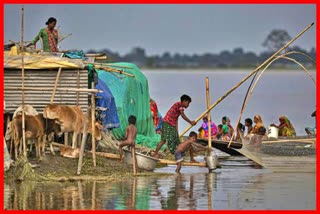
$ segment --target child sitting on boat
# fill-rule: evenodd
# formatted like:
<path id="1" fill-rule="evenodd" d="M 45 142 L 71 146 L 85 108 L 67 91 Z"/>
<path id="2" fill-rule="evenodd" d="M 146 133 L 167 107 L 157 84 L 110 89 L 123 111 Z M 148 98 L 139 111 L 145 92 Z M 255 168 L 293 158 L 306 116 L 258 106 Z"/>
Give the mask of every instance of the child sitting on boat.
<path id="1" fill-rule="evenodd" d="M 237 129 L 237 135 L 235 140 L 241 140 L 240 135 L 240 134 L 244 135 L 245 127 L 242 123 L 239 123 Z"/>
<path id="2" fill-rule="evenodd" d="M 245 118 L 245 125 L 247 128 L 247 135 L 252 131 L 253 127 L 252 124 L 253 126 L 253 122 L 251 118 L 247 118 L 246 120 Z"/>
<path id="3" fill-rule="evenodd" d="M 217 139 L 222 140 L 226 140 L 224 141 L 230 140 L 229 129 L 227 125 L 219 124 L 218 127 Z"/>
<path id="4" fill-rule="evenodd" d="M 187 140 L 179 144 L 177 147 L 174 156 L 175 154 L 175 158 L 177 165 L 176 172 L 179 173 L 180 173 L 181 166 L 182 166 L 181 162 L 183 161 L 183 157 L 185 156 L 185 151 L 190 150 L 190 151 L 192 150 L 191 145 L 191 143 L 194 143 L 197 139 L 197 135 L 194 131 L 190 132 L 189 137 Z"/>
<path id="5" fill-rule="evenodd" d="M 135 145 L 135 141 L 137 132 L 137 128 L 135 127 L 136 121 L 136 117 L 132 115 L 130 115 L 128 119 L 129 124 L 126 129 L 126 138 L 125 140 L 120 142 L 119 148 L 120 158 L 120 162 L 124 161 L 123 160 L 123 149 L 121 149 L 125 146 L 134 147 Z"/>

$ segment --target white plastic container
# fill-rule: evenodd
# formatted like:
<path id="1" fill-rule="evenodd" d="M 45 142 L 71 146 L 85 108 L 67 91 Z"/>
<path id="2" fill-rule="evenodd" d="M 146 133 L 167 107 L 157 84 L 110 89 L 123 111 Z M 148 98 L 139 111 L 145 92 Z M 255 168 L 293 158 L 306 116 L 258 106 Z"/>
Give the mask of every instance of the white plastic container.
<path id="1" fill-rule="evenodd" d="M 277 127 L 271 126 L 268 128 L 268 139 L 278 139 L 278 137 L 279 129 Z"/>

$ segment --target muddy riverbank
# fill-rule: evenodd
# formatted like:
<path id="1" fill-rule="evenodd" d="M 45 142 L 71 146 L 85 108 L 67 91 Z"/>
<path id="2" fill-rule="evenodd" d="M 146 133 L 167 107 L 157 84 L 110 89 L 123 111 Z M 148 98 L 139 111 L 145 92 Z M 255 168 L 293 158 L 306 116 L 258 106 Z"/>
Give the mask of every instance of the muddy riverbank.
<path id="1" fill-rule="evenodd" d="M 57 155 L 46 154 L 41 161 L 38 161 L 33 159 L 29 159 L 30 165 L 21 159 L 17 160 L 14 166 L 4 174 L 5 182 L 28 180 L 44 181 L 48 180 L 55 181 L 65 181 L 88 180 L 110 181 L 114 180 L 121 181 L 133 176 L 132 173 L 132 166 L 125 163 L 122 163 L 115 159 L 109 159 L 98 156 L 96 158 L 96 167 L 93 166 L 92 156 L 88 154 L 84 156 L 82 167 L 80 176 L 76 174 L 78 165 L 78 158 L 68 158 Z M 147 175 L 153 172 L 138 169 L 139 176 Z M 155 174 L 161 174 L 160 172 Z"/>

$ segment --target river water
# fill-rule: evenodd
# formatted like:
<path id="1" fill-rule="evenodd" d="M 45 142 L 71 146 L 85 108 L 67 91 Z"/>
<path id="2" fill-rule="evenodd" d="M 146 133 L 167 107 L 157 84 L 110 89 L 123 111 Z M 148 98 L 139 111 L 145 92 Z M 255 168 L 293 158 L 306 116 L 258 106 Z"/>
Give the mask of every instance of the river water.
<path id="1" fill-rule="evenodd" d="M 266 169 L 258 169 L 248 165 L 248 161 L 238 161 L 222 161 L 222 167 L 209 174 L 207 168 L 193 167 L 183 167 L 180 175 L 174 174 L 175 166 L 170 166 L 156 169 L 155 172 L 168 173 L 170 175 L 160 176 L 137 177 L 125 182 L 50 182 L 40 183 L 32 182 L 12 183 L 4 182 L 4 208 L 10 210 L 120 210 L 124 209 L 137 210 L 247 210 L 314 210 L 316 206 L 316 173 L 273 173 Z M 256 114 L 260 114 L 266 125 L 278 122 L 278 117 L 284 114 L 288 116 L 295 127 L 298 135 L 304 135 L 304 126 L 314 126 L 314 119 L 309 115 L 315 110 L 315 86 L 303 72 L 279 71 L 268 71 L 261 79 L 244 113 L 243 118 L 252 117 Z M 198 117 L 205 109 L 205 77 L 210 77 L 211 104 L 249 73 L 245 71 L 227 71 L 229 70 L 187 72 L 170 70 L 153 70 L 151 71 L 143 71 L 149 80 L 150 96 L 157 101 L 160 112 L 164 115 L 171 105 L 178 100 L 182 94 L 189 94 L 193 100 L 190 106 L 186 111 L 186 115 L 192 119 Z M 217 106 L 212 112 L 213 120 L 219 123 L 222 116 L 228 115 L 234 123 L 237 119 L 248 84 L 247 82 Z M 180 119 L 179 131 L 183 131 L 189 124 Z M 197 156 L 196 160 L 203 161 L 203 157 Z"/>
<path id="2" fill-rule="evenodd" d="M 258 169 L 247 166 L 241 166 L 240 162 L 226 162 L 222 169 L 217 169 L 212 173 L 208 173 L 207 168 L 193 167 L 183 167 L 180 175 L 174 174 L 175 166 L 156 169 L 156 172 L 172 173 L 171 175 L 159 176 L 137 177 L 125 182 L 70 182 L 60 183 L 56 182 L 48 183 L 33 183 L 27 182 L 12 184 L 5 184 L 5 208 L 11 210 L 131 210 L 292 210 L 314 210 L 316 206 L 316 182 L 315 173 L 273 173 L 266 169 Z"/>
<path id="3" fill-rule="evenodd" d="M 260 114 L 266 127 L 272 123 L 279 124 L 278 116 L 286 115 L 294 126 L 296 130 L 297 135 L 306 135 L 304 129 L 309 126 L 313 127 L 316 121 L 311 117 L 311 113 L 315 110 L 316 96 L 316 89 L 315 85 L 307 75 L 303 71 L 297 70 L 269 70 L 263 74 L 254 90 L 252 95 L 243 114 L 241 122 L 244 123 L 244 120 L 248 117 L 252 119 L 255 114 Z M 205 78 L 209 76 L 211 105 L 229 90 L 249 74 L 252 70 L 192 70 L 188 71 L 176 70 L 142 70 L 148 79 L 150 95 L 157 103 L 161 114 L 164 116 L 173 103 L 179 101 L 182 94 L 187 94 L 192 97 L 192 102 L 185 113 L 190 119 L 195 119 L 206 110 Z M 212 120 L 217 124 L 221 124 L 221 118 L 226 115 L 231 119 L 231 123 L 235 124 L 238 119 L 239 115 L 246 92 L 251 80 L 249 79 L 217 105 L 211 112 Z M 179 129 L 180 133 L 190 125 L 181 118 L 179 120 Z M 311 74 L 315 79 L 315 71 L 310 70 Z M 197 131 L 198 127 L 190 130 Z"/>

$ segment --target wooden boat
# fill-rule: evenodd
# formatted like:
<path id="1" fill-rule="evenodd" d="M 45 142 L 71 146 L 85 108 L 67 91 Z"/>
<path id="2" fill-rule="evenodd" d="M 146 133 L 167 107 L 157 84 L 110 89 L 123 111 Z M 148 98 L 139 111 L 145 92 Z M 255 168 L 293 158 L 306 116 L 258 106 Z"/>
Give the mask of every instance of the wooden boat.
<path id="1" fill-rule="evenodd" d="M 288 139 L 284 142 L 280 140 L 277 142 L 270 142 L 266 141 L 260 144 L 258 147 L 250 144 L 248 140 L 242 138 L 243 146 L 239 149 L 234 149 L 243 155 L 257 163 L 262 166 L 271 170 L 275 172 L 310 172 L 314 173 L 316 169 L 316 151 L 314 143 L 306 142 L 299 142 Z M 316 138 L 313 138 L 315 143 Z"/>
<path id="2" fill-rule="evenodd" d="M 212 147 L 213 147 L 222 151 L 223 152 L 228 153 L 226 154 L 233 155 L 242 156 L 242 154 L 237 151 L 232 149 L 232 148 L 239 149 L 242 147 L 242 142 L 232 141 L 230 147 L 228 148 L 229 141 L 218 140 L 212 139 Z M 196 141 L 202 145 L 208 145 L 208 139 L 199 139 Z"/>
<path id="3" fill-rule="evenodd" d="M 212 147 L 213 147 L 222 151 L 228 154 L 233 155 L 239 156 L 243 156 L 244 155 L 237 150 L 242 148 L 242 142 L 240 141 L 231 141 L 230 147 L 228 148 L 229 141 L 220 140 L 212 139 Z M 279 139 L 277 140 L 267 139 L 269 140 L 263 140 L 262 143 L 274 143 L 293 142 L 303 142 L 310 143 L 315 142 L 316 139 L 314 137 L 304 136 L 298 136 L 294 138 L 279 137 Z M 208 145 L 208 139 L 200 139 L 196 140 L 202 145 Z"/>

